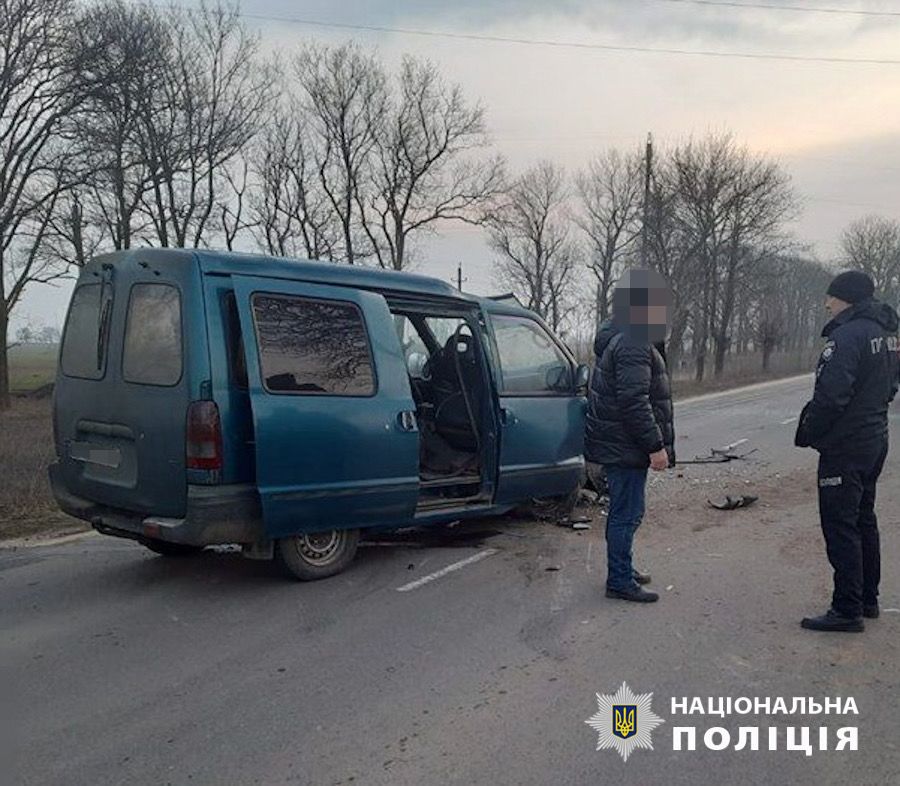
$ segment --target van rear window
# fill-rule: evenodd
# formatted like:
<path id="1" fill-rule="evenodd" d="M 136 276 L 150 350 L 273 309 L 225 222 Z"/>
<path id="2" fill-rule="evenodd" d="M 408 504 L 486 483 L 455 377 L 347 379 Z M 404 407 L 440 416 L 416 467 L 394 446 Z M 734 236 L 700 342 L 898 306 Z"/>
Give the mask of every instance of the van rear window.
<path id="1" fill-rule="evenodd" d="M 254 294 L 252 304 L 257 334 L 263 384 L 268 391 L 278 393 L 296 393 L 350 396 L 369 396 L 375 393 L 375 380 L 368 339 L 361 312 L 353 303 L 317 300 L 300 297 L 269 294 Z"/>
<path id="2" fill-rule="evenodd" d="M 62 372 L 67 376 L 89 379 L 101 379 L 105 370 L 99 349 L 101 284 L 85 284 L 76 288 L 73 294 L 66 323 L 60 359 Z"/>
<path id="3" fill-rule="evenodd" d="M 125 381 L 150 385 L 169 386 L 177 384 L 181 380 L 183 360 L 180 292 L 173 286 L 166 284 L 137 284 L 132 287 L 129 302 L 123 356 L 123 377 Z"/>

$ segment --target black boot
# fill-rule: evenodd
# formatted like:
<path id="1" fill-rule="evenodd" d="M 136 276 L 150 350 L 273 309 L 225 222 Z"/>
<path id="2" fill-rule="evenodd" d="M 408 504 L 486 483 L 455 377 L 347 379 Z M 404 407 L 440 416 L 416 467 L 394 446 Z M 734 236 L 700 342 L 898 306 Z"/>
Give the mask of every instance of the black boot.
<path id="1" fill-rule="evenodd" d="M 817 617 L 804 618 L 801 623 L 802 627 L 810 630 L 832 632 L 860 632 L 864 631 L 864 624 L 862 618 L 858 617 L 854 618 L 845 616 L 837 612 L 833 609 L 829 609 L 825 614 Z"/>
<path id="2" fill-rule="evenodd" d="M 636 569 L 633 569 L 633 579 L 640 585 L 645 585 L 650 583 L 652 579 L 650 573 L 644 573 Z"/>
<path id="3" fill-rule="evenodd" d="M 657 593 L 644 590 L 641 586 L 635 585 L 634 587 L 624 590 L 617 590 L 606 588 L 606 597 L 610 598 L 642 603 L 649 603 L 656 602 L 659 597 Z"/>
<path id="4" fill-rule="evenodd" d="M 879 605 L 876 603 L 872 604 L 865 604 L 863 607 L 863 617 L 871 619 L 875 619 L 880 616 L 880 612 Z"/>

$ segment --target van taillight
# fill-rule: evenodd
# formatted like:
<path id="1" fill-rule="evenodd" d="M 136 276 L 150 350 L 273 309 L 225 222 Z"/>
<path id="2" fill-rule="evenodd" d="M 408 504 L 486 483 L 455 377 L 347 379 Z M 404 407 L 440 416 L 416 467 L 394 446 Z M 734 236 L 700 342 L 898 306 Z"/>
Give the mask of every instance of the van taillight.
<path id="1" fill-rule="evenodd" d="M 220 418 L 217 405 L 211 401 L 195 401 L 189 405 L 187 417 L 186 444 L 186 465 L 188 469 L 211 470 L 218 470 L 222 468 L 222 438 Z"/>

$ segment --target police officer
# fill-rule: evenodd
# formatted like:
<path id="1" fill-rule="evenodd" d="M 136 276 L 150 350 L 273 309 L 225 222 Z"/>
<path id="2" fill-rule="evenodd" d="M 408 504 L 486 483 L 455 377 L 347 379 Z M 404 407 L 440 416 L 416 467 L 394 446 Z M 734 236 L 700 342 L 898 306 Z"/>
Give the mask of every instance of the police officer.
<path id="1" fill-rule="evenodd" d="M 834 589 L 831 607 L 823 616 L 802 619 L 803 628 L 821 631 L 861 632 L 864 628 L 863 617 L 875 618 L 879 616 L 878 591 L 880 576 L 879 537 L 875 509 L 876 485 L 888 451 L 888 407 L 897 392 L 900 361 L 898 338 L 898 316 L 894 308 L 875 299 L 873 279 L 858 270 L 839 274 L 827 289 L 826 310 L 831 317 L 822 334 L 828 340 L 817 364 L 814 395 L 801 414 L 794 444 L 800 447 L 814 447 L 820 454 L 818 477 L 820 516 L 828 557 L 834 571 Z"/>

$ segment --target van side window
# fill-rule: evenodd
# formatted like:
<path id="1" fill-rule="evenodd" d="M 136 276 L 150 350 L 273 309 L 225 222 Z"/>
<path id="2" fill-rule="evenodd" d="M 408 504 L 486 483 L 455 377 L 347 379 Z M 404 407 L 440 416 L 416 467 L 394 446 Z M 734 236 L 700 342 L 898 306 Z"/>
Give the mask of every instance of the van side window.
<path id="1" fill-rule="evenodd" d="M 229 379 L 237 387 L 244 390 L 248 389 L 248 375 L 240 321 L 235 294 L 229 290 L 223 297 L 223 311 L 225 322 L 225 333 L 229 370 Z"/>
<path id="2" fill-rule="evenodd" d="M 498 352 L 501 375 L 501 392 L 510 395 L 528 394 L 539 395 L 555 394 L 573 395 L 573 388 L 571 364 L 563 352 L 545 329 L 535 321 L 524 317 L 493 315 L 492 319 Z"/>
<path id="3" fill-rule="evenodd" d="M 268 392 L 352 396 L 370 396 L 375 394 L 375 378 L 368 339 L 361 311 L 352 303 L 317 300 L 301 297 L 259 293 L 252 296 L 252 306 L 257 335 L 263 384 Z"/>
<path id="4" fill-rule="evenodd" d="M 73 294 L 66 323 L 60 359 L 62 372 L 67 376 L 96 380 L 102 378 L 105 364 L 99 356 L 100 309 L 101 285 L 97 283 L 78 286 Z"/>
<path id="5" fill-rule="evenodd" d="M 126 325 L 123 358 L 123 377 L 125 381 L 149 385 L 170 386 L 177 384 L 181 378 L 183 360 L 180 292 L 173 285 L 155 284 L 136 284 L 131 288 Z"/>

